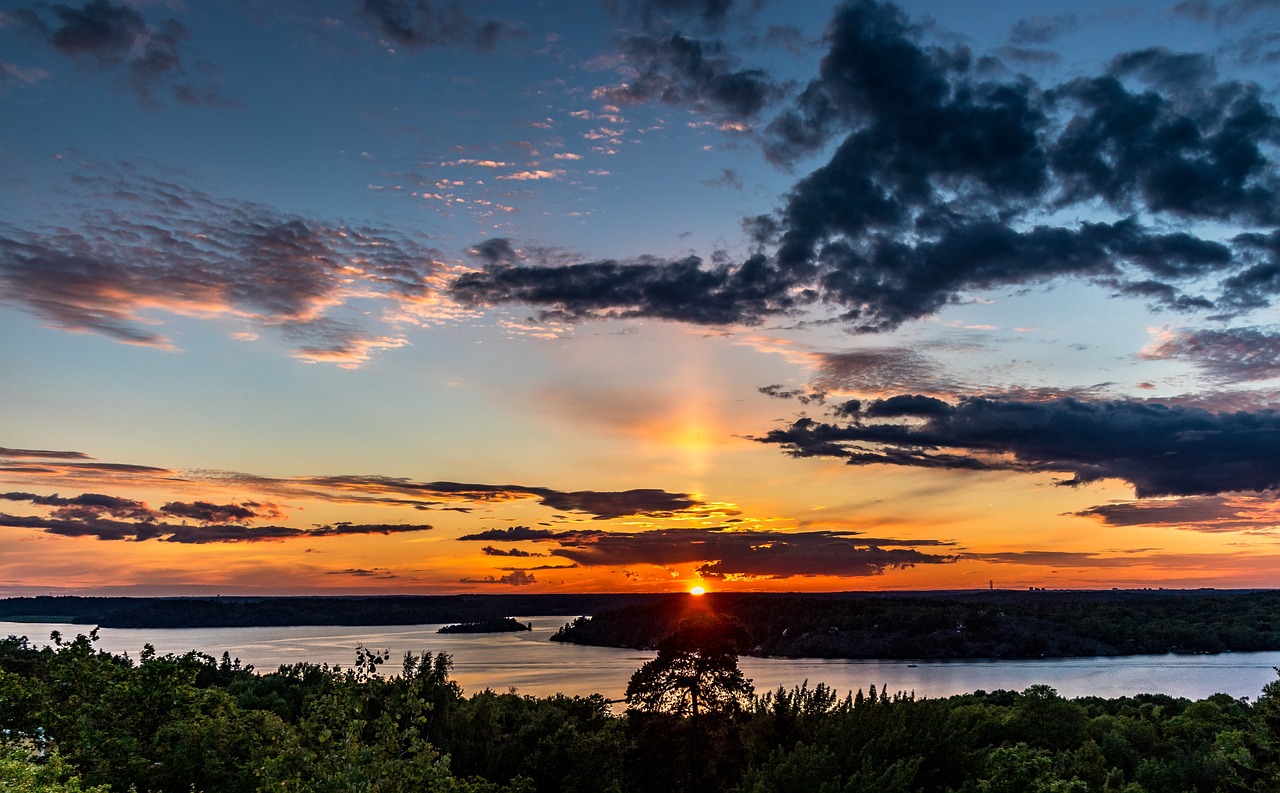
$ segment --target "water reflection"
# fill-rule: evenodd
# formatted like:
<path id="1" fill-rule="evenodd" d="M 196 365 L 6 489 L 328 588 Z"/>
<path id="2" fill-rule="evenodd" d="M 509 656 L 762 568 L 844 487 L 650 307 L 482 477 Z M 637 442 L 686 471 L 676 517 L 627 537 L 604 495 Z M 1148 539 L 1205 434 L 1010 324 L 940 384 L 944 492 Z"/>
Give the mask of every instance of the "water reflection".
<path id="1" fill-rule="evenodd" d="M 356 626 L 160 629 L 100 629 L 99 648 L 114 653 L 127 653 L 135 658 L 147 642 L 161 654 L 181 654 L 194 649 L 219 658 L 224 651 L 263 672 L 297 661 L 350 667 L 358 643 L 375 650 L 390 649 L 392 658 L 382 669 L 395 675 L 405 652 L 447 652 L 454 660 L 453 678 L 469 693 L 487 689 L 534 695 L 603 693 L 608 699 L 621 699 L 630 675 L 654 654 L 646 651 L 564 645 L 547 640 L 568 617 L 518 617 L 534 626 L 531 632 L 499 634 L 436 634 L 439 625 L 367 627 Z M 1034 684 L 1048 684 L 1067 697 L 1094 696 L 1112 697 L 1152 692 L 1199 699 L 1218 692 L 1255 699 L 1264 685 L 1276 678 L 1280 652 L 1207 655 L 1069 659 L 924 662 L 743 658 L 740 665 L 759 691 L 821 681 L 843 693 L 872 685 L 934 698 L 983 689 L 1022 690 Z M 50 631 L 58 630 L 67 638 L 89 631 L 89 627 L 61 624 L 0 622 L 0 635 L 26 635 L 36 644 L 47 644 Z"/>

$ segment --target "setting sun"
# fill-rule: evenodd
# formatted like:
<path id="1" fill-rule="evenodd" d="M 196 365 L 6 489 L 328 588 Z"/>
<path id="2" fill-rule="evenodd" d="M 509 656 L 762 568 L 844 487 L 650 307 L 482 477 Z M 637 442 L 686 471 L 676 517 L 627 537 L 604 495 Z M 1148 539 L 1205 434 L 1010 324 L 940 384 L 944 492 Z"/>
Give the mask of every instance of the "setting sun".
<path id="1" fill-rule="evenodd" d="M 694 586 L 689 590 L 689 594 L 696 596 L 700 596 L 706 593 L 705 587 L 700 586 Z"/>

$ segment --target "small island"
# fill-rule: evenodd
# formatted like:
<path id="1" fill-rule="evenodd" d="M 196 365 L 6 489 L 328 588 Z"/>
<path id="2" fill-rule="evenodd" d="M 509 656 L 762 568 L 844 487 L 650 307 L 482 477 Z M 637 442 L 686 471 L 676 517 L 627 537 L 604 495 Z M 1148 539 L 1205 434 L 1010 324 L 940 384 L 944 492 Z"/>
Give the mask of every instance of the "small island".
<path id="1" fill-rule="evenodd" d="M 446 625 L 436 631 L 440 634 L 492 633 L 532 631 L 531 623 L 521 623 L 511 617 L 501 617 L 488 619 L 480 621 Z"/>

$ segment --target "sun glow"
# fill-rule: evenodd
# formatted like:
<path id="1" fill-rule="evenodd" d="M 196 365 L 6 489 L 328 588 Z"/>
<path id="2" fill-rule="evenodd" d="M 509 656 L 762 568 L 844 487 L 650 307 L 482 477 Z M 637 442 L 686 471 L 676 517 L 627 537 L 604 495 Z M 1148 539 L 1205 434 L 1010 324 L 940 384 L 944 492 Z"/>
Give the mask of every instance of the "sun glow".
<path id="1" fill-rule="evenodd" d="M 705 588 L 699 585 L 693 587 L 689 590 L 689 594 L 696 596 L 700 596 L 706 593 Z"/>

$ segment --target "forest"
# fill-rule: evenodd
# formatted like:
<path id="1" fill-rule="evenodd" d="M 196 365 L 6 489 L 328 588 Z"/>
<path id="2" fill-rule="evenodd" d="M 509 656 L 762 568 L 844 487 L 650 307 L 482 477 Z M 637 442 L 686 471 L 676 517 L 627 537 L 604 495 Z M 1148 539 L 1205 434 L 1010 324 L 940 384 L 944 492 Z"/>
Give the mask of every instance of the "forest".
<path id="1" fill-rule="evenodd" d="M 779 595 L 712 593 L 702 596 L 716 611 L 735 617 L 746 628 L 748 651 L 754 655 L 787 657 L 915 659 L 1082 657 L 1148 654 L 1279 650 L 1280 646 L 1280 591 L 1152 590 L 1085 591 L 996 591 L 958 593 Z M 576 619 L 557 633 L 554 640 L 588 645 L 651 648 L 673 628 L 688 608 L 689 596 L 676 595 L 606 608 L 592 616 Z"/>
<path id="2" fill-rule="evenodd" d="M 450 677 L 450 658 L 441 654 L 407 655 L 399 675 L 381 674 L 388 653 L 360 647 L 350 668 L 297 664 L 265 672 L 196 652 L 160 656 L 147 647 L 137 660 L 96 650 L 94 632 L 38 647 L 21 636 L 0 640 L 0 790 L 159 793 L 273 791 L 448 791 L 460 793 L 727 791 L 738 793 L 1020 793 L 1280 791 L 1280 681 L 1270 682 L 1255 700 L 1219 694 L 1197 701 L 1152 694 L 1110 699 L 1065 699 L 1046 686 L 927 699 L 874 686 L 844 696 L 817 682 L 757 693 L 737 667 L 738 655 L 750 638 L 746 624 L 711 610 L 686 616 L 657 642 L 658 655 L 635 672 L 624 702 L 611 703 L 600 697 L 533 697 L 487 690 L 465 694 Z"/>

